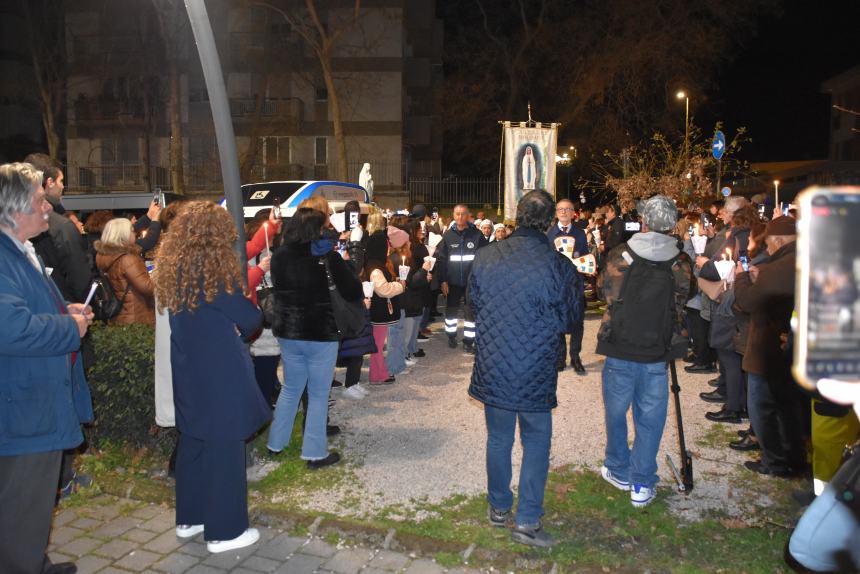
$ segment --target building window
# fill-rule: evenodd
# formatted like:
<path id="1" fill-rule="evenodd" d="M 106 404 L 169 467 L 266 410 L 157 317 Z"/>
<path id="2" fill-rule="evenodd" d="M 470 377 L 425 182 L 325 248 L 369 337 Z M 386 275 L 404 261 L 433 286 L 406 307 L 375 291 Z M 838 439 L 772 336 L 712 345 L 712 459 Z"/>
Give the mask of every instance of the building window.
<path id="1" fill-rule="evenodd" d="M 264 161 L 267 166 L 286 165 L 290 164 L 290 138 L 285 136 L 280 136 L 276 137 L 267 137 L 263 138 L 264 142 Z"/>
<path id="2" fill-rule="evenodd" d="M 103 139 L 101 152 L 102 156 L 102 163 L 108 165 L 135 163 L 140 161 L 138 142 L 138 138 L 122 138 L 118 139 Z"/>
<path id="3" fill-rule="evenodd" d="M 315 101 L 321 102 L 328 101 L 328 93 L 327 88 L 323 87 L 318 87 L 315 91 Z"/>
<path id="4" fill-rule="evenodd" d="M 315 138 L 315 165 L 324 165 L 328 163 L 327 152 L 327 138 L 323 137 Z"/>

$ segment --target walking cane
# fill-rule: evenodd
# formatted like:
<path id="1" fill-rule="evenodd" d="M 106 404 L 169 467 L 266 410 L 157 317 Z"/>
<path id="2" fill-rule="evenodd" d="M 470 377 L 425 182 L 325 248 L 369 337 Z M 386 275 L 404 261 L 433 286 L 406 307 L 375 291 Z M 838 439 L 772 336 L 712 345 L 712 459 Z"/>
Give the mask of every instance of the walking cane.
<path id="1" fill-rule="evenodd" d="M 671 359 L 668 363 L 671 376 L 671 384 L 670 388 L 674 396 L 674 401 L 681 460 L 681 471 L 680 474 L 670 455 L 666 455 L 667 461 L 673 473 L 677 485 L 678 491 L 688 495 L 693 489 L 694 484 L 693 477 L 693 466 L 691 452 L 686 448 L 681 409 L 680 396 L 680 388 L 678 381 L 675 361 Z"/>

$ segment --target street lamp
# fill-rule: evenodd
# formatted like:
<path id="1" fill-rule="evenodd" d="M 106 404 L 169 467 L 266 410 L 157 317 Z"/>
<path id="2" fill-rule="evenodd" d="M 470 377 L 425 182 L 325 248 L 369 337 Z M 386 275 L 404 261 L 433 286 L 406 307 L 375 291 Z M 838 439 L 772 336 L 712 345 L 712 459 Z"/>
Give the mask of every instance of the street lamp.
<path id="1" fill-rule="evenodd" d="M 685 153 L 687 163 L 687 167 L 689 171 L 690 154 L 689 141 L 689 96 L 683 91 L 678 91 L 675 97 L 679 100 L 685 100 Z"/>
<path id="2" fill-rule="evenodd" d="M 775 190 L 775 209 L 779 209 L 780 208 L 779 199 L 779 195 L 778 190 L 780 182 L 779 180 L 774 180 L 773 182 Z"/>

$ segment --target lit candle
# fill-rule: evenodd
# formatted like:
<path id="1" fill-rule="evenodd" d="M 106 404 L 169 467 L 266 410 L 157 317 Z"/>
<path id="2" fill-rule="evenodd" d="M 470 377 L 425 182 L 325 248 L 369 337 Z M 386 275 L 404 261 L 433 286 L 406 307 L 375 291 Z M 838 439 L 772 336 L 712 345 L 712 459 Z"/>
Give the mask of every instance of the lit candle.
<path id="1" fill-rule="evenodd" d="M 264 222 L 264 227 L 265 237 L 267 255 L 268 253 L 270 256 L 270 247 L 268 233 L 268 222 Z"/>
<path id="2" fill-rule="evenodd" d="M 726 248 L 726 259 L 728 260 L 732 260 L 732 252 L 731 248 Z"/>

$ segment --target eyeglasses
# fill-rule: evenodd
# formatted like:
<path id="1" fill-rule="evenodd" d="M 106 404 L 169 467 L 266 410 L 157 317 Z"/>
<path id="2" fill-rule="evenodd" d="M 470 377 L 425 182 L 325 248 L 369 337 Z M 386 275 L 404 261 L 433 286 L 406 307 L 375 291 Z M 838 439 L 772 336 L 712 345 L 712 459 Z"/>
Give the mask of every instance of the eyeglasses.
<path id="1" fill-rule="evenodd" d="M 573 212 L 574 210 L 573 208 L 567 207 L 560 207 L 555 211 L 560 212 Z"/>

